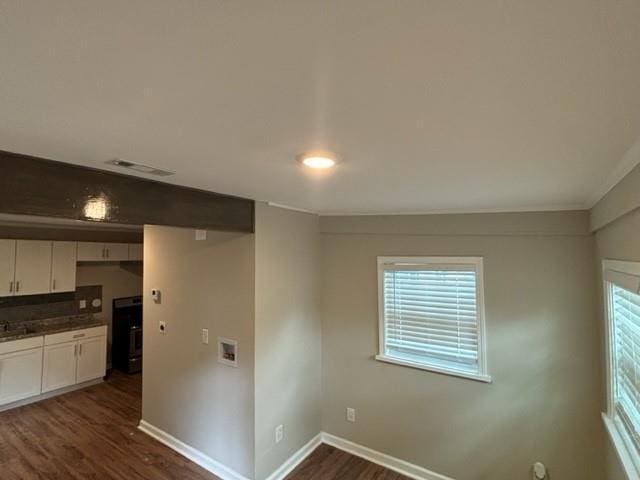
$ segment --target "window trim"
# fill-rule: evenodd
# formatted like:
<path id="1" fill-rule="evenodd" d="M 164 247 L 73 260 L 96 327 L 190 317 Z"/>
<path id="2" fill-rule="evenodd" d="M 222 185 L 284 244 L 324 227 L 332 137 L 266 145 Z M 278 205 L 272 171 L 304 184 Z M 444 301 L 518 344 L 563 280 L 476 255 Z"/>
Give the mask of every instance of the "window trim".
<path id="1" fill-rule="evenodd" d="M 378 353 L 375 357 L 376 360 L 397 365 L 404 366 L 451 376 L 488 383 L 492 383 L 492 377 L 488 374 L 487 349 L 485 318 L 483 257 L 459 256 L 377 256 L 378 284 Z M 391 264 L 405 264 L 413 266 L 441 264 L 474 266 L 476 276 L 476 304 L 478 328 L 478 364 L 479 370 L 477 374 L 464 371 L 459 371 L 453 368 L 438 367 L 391 356 L 385 355 L 385 338 L 384 297 L 384 276 L 385 266 Z"/>
<path id="2" fill-rule="evenodd" d="M 602 413 L 602 418 L 615 450 L 628 478 L 640 478 L 640 455 L 636 452 L 631 439 L 615 412 L 613 372 L 615 353 L 612 345 L 613 339 L 613 324 L 611 290 L 612 283 L 606 280 L 606 271 L 613 271 L 640 277 L 640 262 L 603 259 L 602 264 L 603 306 L 604 310 L 605 330 L 607 411 Z"/>

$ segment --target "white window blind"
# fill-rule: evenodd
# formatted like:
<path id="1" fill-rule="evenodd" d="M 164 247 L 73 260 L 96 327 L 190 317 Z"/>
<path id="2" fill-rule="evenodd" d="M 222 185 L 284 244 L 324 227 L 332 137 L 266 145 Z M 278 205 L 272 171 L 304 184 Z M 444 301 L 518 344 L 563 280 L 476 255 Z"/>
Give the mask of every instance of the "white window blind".
<path id="1" fill-rule="evenodd" d="M 611 307 L 613 315 L 613 381 L 613 405 L 620 422 L 626 431 L 636 453 L 640 456 L 640 295 L 627 290 L 615 284 L 611 284 Z"/>
<path id="2" fill-rule="evenodd" d="M 444 258 L 432 257 L 394 261 L 383 257 L 380 266 L 381 352 L 378 359 L 393 360 L 413 366 L 420 366 L 436 371 L 486 379 L 483 345 L 483 334 L 481 288 L 481 258 Z"/>

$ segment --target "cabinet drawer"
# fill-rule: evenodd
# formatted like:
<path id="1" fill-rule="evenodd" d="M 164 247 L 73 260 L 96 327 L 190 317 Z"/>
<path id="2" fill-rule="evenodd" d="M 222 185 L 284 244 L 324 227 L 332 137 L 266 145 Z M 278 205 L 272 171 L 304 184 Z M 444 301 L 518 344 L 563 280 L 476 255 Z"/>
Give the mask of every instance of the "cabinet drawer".
<path id="1" fill-rule="evenodd" d="M 35 348 L 43 346 L 43 336 L 34 337 L 4 342 L 0 342 L 0 354 L 2 354 Z"/>
<path id="2" fill-rule="evenodd" d="M 44 345 L 50 345 L 72 341 L 81 340 L 81 339 L 107 335 L 107 327 L 105 324 L 104 326 L 94 327 L 86 329 L 65 332 L 44 336 Z"/>

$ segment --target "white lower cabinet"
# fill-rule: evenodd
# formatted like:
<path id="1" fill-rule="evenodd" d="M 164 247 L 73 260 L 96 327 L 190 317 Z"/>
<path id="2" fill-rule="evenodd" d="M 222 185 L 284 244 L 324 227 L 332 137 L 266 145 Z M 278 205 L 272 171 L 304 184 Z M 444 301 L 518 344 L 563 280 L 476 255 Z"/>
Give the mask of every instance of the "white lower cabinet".
<path id="1" fill-rule="evenodd" d="M 86 329 L 66 332 L 44 336 L 44 352 L 42 386 L 43 393 L 103 377 L 106 372 L 106 358 L 107 326 Z"/>
<path id="2" fill-rule="evenodd" d="M 103 377 L 106 370 L 106 337 L 96 337 L 78 341 L 78 357 L 76 382 L 79 383 Z"/>
<path id="3" fill-rule="evenodd" d="M 42 393 L 70 386 L 76 384 L 77 352 L 77 341 L 51 345 L 44 346 L 44 355 L 42 381 Z"/>
<path id="4" fill-rule="evenodd" d="M 107 326 L 100 326 L 82 330 L 78 330 L 19 340 L 0 343 L 0 406 L 92 380 L 104 377 L 106 369 Z"/>
<path id="5" fill-rule="evenodd" d="M 43 349 L 40 345 L 39 347 L 7 353 L 0 354 L 0 405 L 6 404 L 24 399 L 41 393 L 42 361 Z"/>

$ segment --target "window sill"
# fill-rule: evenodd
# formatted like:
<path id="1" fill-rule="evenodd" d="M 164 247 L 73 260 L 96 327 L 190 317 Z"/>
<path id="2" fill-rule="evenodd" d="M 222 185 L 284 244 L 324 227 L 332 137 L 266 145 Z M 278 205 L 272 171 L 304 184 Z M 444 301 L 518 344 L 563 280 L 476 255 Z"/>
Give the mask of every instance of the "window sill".
<path id="1" fill-rule="evenodd" d="M 448 375 L 481 382 L 486 383 L 492 383 L 492 377 L 484 374 L 475 374 L 430 366 L 407 360 L 381 355 L 376 355 L 375 360 L 397 365 L 404 366 L 436 373 Z"/>
<path id="2" fill-rule="evenodd" d="M 614 448 L 625 472 L 628 478 L 632 479 L 640 477 L 640 470 L 633 458 L 631 453 L 628 448 L 622 433 L 619 430 L 614 419 L 609 415 L 605 413 L 602 413 L 602 418 Z M 637 459 L 637 460 L 640 465 L 640 459 Z"/>

